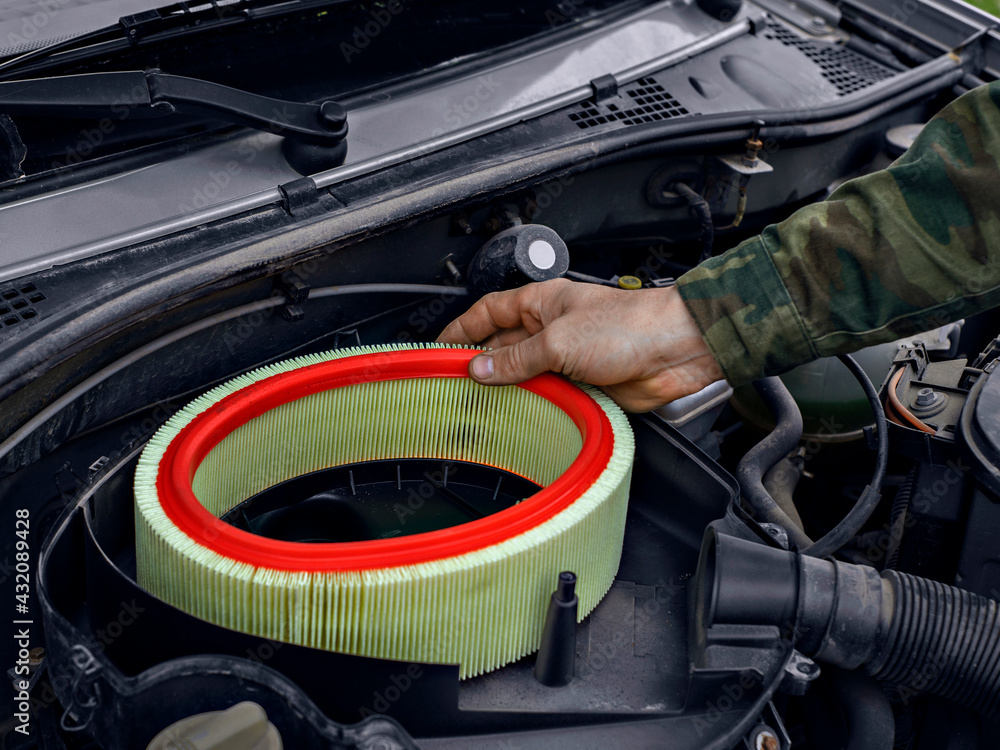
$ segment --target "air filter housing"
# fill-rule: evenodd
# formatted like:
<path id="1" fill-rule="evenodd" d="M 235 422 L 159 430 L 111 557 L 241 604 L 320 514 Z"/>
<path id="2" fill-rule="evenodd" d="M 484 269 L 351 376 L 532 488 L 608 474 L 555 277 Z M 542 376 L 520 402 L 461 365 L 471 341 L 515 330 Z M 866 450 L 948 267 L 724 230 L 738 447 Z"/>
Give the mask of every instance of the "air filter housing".
<path id="1" fill-rule="evenodd" d="M 431 346 L 415 348 L 387 346 L 336 351 L 303 357 L 262 368 L 217 387 L 178 412 L 149 441 L 135 475 L 137 562 L 140 585 L 178 608 L 219 625 L 273 639 L 355 654 L 412 661 L 459 663 L 463 678 L 490 670 L 537 650 L 550 594 L 561 570 L 578 574 L 579 617 L 587 615 L 609 589 L 620 560 L 634 441 L 623 413 L 598 390 L 546 374 L 519 386 L 485 387 L 466 377 L 471 350 Z M 296 477 L 335 467 L 396 458 L 434 458 L 492 466 L 536 482 L 543 489 L 506 509 L 456 526 L 406 536 L 335 543 L 290 542 L 257 536 L 223 521 L 220 517 L 268 488 Z"/>

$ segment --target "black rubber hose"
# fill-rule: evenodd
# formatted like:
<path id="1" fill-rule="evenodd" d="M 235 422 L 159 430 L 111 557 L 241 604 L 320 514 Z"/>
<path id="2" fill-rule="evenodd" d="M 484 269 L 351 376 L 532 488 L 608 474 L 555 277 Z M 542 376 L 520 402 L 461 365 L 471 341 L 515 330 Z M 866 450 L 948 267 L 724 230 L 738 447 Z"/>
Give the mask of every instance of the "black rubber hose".
<path id="1" fill-rule="evenodd" d="M 881 577 L 891 584 L 894 593 L 890 627 L 867 665 L 867 671 L 878 679 L 894 683 L 901 695 L 928 692 L 958 703 L 982 714 L 996 714 L 1000 708 L 1000 611 L 996 601 L 939 582 L 894 571 L 884 571 Z"/>
<path id="2" fill-rule="evenodd" d="M 787 530 L 790 544 L 798 548 L 809 546 L 813 542 L 787 515 L 763 487 L 764 474 L 796 447 L 802 435 L 803 427 L 801 414 L 793 398 L 779 378 L 771 377 L 753 382 L 753 386 L 775 419 L 775 427 L 765 438 L 747 452 L 737 467 L 737 477 L 745 503 L 749 506 L 751 514 L 759 521 L 778 524 Z"/>
<path id="3" fill-rule="evenodd" d="M 804 529 L 804 525 L 794 501 L 794 492 L 802 476 L 804 469 L 804 459 L 798 455 L 782 458 L 764 474 L 763 483 L 765 489 L 790 519 L 794 523 L 800 528 Z"/>
<path id="4" fill-rule="evenodd" d="M 861 529 L 871 516 L 881 500 L 880 490 L 884 479 L 888 458 L 888 434 L 884 409 L 872 382 L 854 358 L 848 355 L 838 355 L 838 359 L 850 370 L 864 390 L 874 412 L 875 426 L 878 442 L 877 460 L 872 480 L 864 489 L 849 513 L 829 532 L 813 544 L 800 550 L 805 554 L 820 558 L 829 556 L 849 542 Z"/>
<path id="5" fill-rule="evenodd" d="M 880 574 L 872 567 L 813 557 L 722 534 L 710 527 L 706 532 L 694 585 L 693 627 L 703 629 L 719 624 L 772 625 L 794 635 L 796 650 L 826 664 L 853 670 L 862 667 L 867 674 L 892 685 L 902 701 L 927 692 L 986 715 L 1000 715 L 1000 605 L 997 601 L 935 581 L 889 570 Z"/>
<path id="6" fill-rule="evenodd" d="M 701 244 L 701 248 L 699 256 L 699 263 L 711 257 L 714 244 L 714 225 L 711 210 L 706 200 L 698 193 L 686 184 L 681 182 L 671 184 L 668 189 L 683 197 L 687 204 L 692 215 L 699 221 L 700 229 L 699 237 Z"/>
<path id="7" fill-rule="evenodd" d="M 892 750 L 895 738 L 895 719 L 889 700 L 876 681 L 859 671 L 850 671 L 838 668 L 828 668 L 823 671 L 830 676 L 830 682 L 845 713 L 849 739 L 843 750 Z"/>

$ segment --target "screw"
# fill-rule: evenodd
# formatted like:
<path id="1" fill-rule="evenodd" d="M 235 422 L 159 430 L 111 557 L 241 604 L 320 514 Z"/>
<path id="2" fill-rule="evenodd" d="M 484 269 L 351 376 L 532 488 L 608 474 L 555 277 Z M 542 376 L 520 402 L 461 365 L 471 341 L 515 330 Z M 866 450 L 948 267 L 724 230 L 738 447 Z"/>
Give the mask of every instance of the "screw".
<path id="1" fill-rule="evenodd" d="M 455 230 L 457 234 L 472 235 L 473 229 L 468 218 L 464 213 L 454 215 L 453 224 Z"/>
<path id="2" fill-rule="evenodd" d="M 916 401 L 917 405 L 924 406 L 931 405 L 934 401 L 934 391 L 930 388 L 921 388 L 918 392 Z"/>
<path id="3" fill-rule="evenodd" d="M 814 673 L 816 669 L 816 665 L 811 662 L 801 662 L 796 666 L 799 672 L 805 675 L 810 675 Z"/>
<path id="4" fill-rule="evenodd" d="M 450 258 L 445 261 L 445 266 L 447 270 L 452 277 L 453 281 L 457 284 L 462 280 L 462 275 L 461 273 L 455 264 Z"/>
<path id="5" fill-rule="evenodd" d="M 753 742 L 753 746 L 754 750 L 780 750 L 780 743 L 773 731 L 768 728 L 765 728 L 758 731 L 755 736 Z"/>

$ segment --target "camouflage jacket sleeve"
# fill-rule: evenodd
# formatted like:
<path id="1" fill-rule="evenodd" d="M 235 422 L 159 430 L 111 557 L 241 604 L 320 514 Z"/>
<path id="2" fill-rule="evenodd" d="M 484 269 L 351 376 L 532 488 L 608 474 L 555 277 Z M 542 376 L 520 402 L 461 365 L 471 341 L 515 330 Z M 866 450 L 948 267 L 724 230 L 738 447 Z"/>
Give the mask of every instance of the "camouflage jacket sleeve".
<path id="1" fill-rule="evenodd" d="M 682 276 L 676 285 L 728 380 L 735 385 L 779 373 L 819 357 L 855 350 L 921 332 L 1000 304 L 1000 80 L 971 91 L 943 109 L 926 126 L 911 148 L 887 169 L 845 183 L 825 201 L 806 207 L 724 254 L 711 259 Z"/>

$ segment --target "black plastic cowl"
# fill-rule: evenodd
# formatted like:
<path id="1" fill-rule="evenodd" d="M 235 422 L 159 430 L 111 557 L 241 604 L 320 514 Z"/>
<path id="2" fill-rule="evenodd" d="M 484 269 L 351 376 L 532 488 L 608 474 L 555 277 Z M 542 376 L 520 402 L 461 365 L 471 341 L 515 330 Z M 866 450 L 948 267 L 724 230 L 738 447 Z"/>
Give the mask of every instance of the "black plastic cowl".
<path id="1" fill-rule="evenodd" d="M 706 631 L 715 625 L 773 625 L 795 643 L 795 648 L 807 656 L 847 669 L 862 668 L 869 674 L 912 694 L 930 692 L 986 715 L 1000 711 L 1000 611 L 997 602 L 945 584 L 894 571 L 877 572 L 874 568 L 812 557 L 721 534 L 710 527 L 705 536 L 694 587 L 692 626 Z"/>

